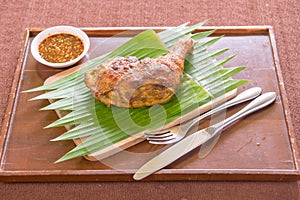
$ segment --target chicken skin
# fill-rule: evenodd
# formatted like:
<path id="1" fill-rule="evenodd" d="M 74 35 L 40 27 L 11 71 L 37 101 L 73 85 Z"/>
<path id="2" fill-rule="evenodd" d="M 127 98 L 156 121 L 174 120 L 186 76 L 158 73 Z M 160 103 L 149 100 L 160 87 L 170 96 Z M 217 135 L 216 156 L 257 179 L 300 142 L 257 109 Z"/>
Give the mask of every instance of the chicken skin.
<path id="1" fill-rule="evenodd" d="M 179 86 L 184 72 L 184 61 L 187 53 L 192 53 L 194 44 L 194 41 L 190 38 L 185 38 L 178 41 L 167 55 L 154 58 L 146 58 L 142 60 L 139 60 L 135 57 L 130 56 L 126 57 L 116 57 L 108 60 L 95 69 L 88 71 L 85 75 L 85 82 L 87 86 L 91 91 L 94 97 L 108 106 L 114 105 L 119 107 L 134 108 L 154 105 L 163 103 L 167 101 L 172 97 Z"/>

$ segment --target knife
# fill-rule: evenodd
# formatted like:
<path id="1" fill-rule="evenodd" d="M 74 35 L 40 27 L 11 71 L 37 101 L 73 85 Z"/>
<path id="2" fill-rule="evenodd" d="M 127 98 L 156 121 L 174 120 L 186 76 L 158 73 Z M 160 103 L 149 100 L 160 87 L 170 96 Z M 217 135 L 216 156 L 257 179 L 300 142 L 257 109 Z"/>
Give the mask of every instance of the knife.
<path id="1" fill-rule="evenodd" d="M 268 92 L 258 97 L 251 102 L 245 107 L 241 110 L 230 117 L 219 123 L 211 126 L 219 127 L 215 131 L 211 132 L 212 131 L 206 131 L 211 127 L 196 132 L 188 136 L 179 142 L 174 144 L 169 148 L 150 160 L 139 169 L 136 172 L 133 177 L 136 180 L 140 180 L 146 177 L 168 165 L 186 154 L 202 144 L 203 144 L 209 140 L 217 134 L 226 126 L 237 120 L 262 108 L 274 102 L 276 98 L 276 92 Z"/>

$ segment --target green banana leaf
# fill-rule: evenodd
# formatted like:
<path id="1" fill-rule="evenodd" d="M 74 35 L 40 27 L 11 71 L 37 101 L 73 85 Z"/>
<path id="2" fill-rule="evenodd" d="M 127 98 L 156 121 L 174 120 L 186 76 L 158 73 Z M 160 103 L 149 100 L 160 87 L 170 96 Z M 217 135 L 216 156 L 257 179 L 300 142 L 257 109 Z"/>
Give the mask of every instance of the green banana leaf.
<path id="1" fill-rule="evenodd" d="M 129 137 L 146 129 L 155 129 L 163 126 L 175 120 L 197 108 L 209 102 L 213 99 L 241 86 L 249 81 L 247 80 L 241 80 L 231 79 L 232 76 L 238 73 L 246 67 L 244 66 L 225 68 L 221 67 L 235 56 L 233 55 L 219 60 L 215 59 L 229 49 L 221 49 L 213 52 L 208 51 L 208 47 L 218 41 L 222 37 L 209 37 L 215 30 L 193 33 L 194 30 L 202 26 L 207 21 L 191 26 L 185 24 L 157 33 L 152 30 L 145 31 L 137 35 L 113 51 L 109 53 L 84 63 L 84 67 L 68 76 L 49 84 L 28 90 L 25 92 L 48 91 L 30 100 L 50 99 L 55 101 L 40 110 L 53 110 L 70 111 L 69 113 L 46 127 L 44 128 L 49 128 L 69 125 L 74 127 L 51 141 L 69 140 L 81 138 L 86 138 L 82 143 L 67 153 L 56 162 L 59 162 L 90 154 Z M 178 39 L 189 36 L 193 38 L 196 42 L 193 54 L 186 57 L 185 68 L 185 73 L 179 89 L 169 101 L 163 104 L 150 107 L 146 107 L 130 109 L 117 107 L 113 106 L 109 108 L 102 103 L 95 100 L 86 86 L 84 82 L 84 73 L 100 65 L 103 61 L 116 56 L 135 56 L 139 59 L 150 57 L 154 58 L 168 53 L 168 48 L 172 47 Z"/>

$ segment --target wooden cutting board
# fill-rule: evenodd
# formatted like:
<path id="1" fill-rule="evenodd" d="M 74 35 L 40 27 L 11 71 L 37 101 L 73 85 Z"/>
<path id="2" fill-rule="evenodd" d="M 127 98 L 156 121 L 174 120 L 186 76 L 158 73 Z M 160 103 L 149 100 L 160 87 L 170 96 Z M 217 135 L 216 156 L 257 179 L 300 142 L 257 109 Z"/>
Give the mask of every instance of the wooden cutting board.
<path id="1" fill-rule="evenodd" d="M 143 131 L 132 136 L 118 142 L 113 145 L 107 147 L 103 149 L 86 156 L 84 157 L 88 160 L 93 161 L 97 161 L 106 158 L 132 146 L 137 144 L 145 140 L 143 133 Z M 191 119 L 209 110 L 214 106 L 219 105 L 222 103 L 235 96 L 237 92 L 237 88 L 219 97 L 212 101 L 201 106 L 193 111 L 170 123 L 160 128 L 163 129 L 168 128 L 179 124 L 183 122 Z M 56 74 L 52 76 L 45 80 L 44 85 L 51 83 L 67 76 L 70 74 L 79 70 L 86 65 L 82 64 Z M 55 110 L 59 118 L 60 118 L 66 114 L 66 111 L 63 112 L 58 110 Z M 85 138 L 82 138 L 73 140 L 76 145 L 80 145 Z M 73 127 L 65 126 L 66 130 L 69 130 Z M 53 101 L 49 98 L 50 103 Z"/>

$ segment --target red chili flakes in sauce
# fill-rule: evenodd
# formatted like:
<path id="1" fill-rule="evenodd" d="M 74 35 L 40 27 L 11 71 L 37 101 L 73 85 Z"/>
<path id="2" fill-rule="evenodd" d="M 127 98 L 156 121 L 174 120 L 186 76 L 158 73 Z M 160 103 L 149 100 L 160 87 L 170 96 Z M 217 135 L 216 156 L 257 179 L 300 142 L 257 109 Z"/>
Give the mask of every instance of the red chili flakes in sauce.
<path id="1" fill-rule="evenodd" d="M 65 33 L 62 33 L 58 34 L 52 35 L 46 38 L 39 44 L 39 48 L 38 49 L 40 54 L 42 58 L 49 62 L 56 63 L 61 63 L 73 60 L 79 56 L 83 51 L 84 49 L 84 45 L 81 39 L 73 35 Z"/>

